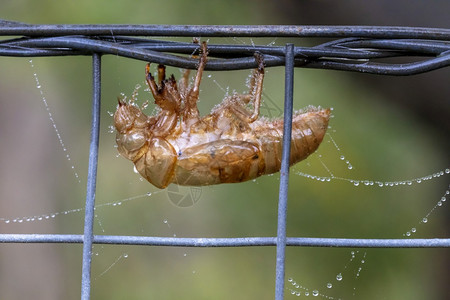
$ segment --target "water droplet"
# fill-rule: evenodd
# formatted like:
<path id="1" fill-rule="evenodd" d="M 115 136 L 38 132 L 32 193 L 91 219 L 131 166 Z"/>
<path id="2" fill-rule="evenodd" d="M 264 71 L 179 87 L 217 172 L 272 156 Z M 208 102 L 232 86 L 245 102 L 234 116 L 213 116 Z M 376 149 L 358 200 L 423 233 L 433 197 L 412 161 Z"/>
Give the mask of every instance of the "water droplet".
<path id="1" fill-rule="evenodd" d="M 336 276 L 336 280 L 339 281 L 341 281 L 343 278 L 342 274 L 340 273 Z"/>
<path id="2" fill-rule="evenodd" d="M 295 295 L 295 291 L 293 290 L 291 290 L 291 294 L 294 295 Z"/>
<path id="3" fill-rule="evenodd" d="M 126 253 L 124 253 L 123 256 L 124 258 L 128 258 L 128 254 Z"/>
<path id="4" fill-rule="evenodd" d="M 10 223 L 10 220 L 5 220 L 5 223 Z"/>
<path id="5" fill-rule="evenodd" d="M 353 182 L 354 186 L 359 186 L 359 181 L 355 181 Z"/>
<path id="6" fill-rule="evenodd" d="M 443 202 L 445 202 L 446 201 L 446 197 L 442 197 L 441 200 Z"/>
<path id="7" fill-rule="evenodd" d="M 422 220 L 423 223 L 427 223 L 428 221 L 428 220 L 425 216 Z"/>
<path id="8" fill-rule="evenodd" d="M 353 166 L 350 164 L 348 164 L 348 169 L 353 169 Z"/>
<path id="9" fill-rule="evenodd" d="M 299 296 L 302 294 L 300 292 L 295 292 L 297 293 L 294 295 Z"/>
<path id="10" fill-rule="evenodd" d="M 446 168 L 448 169 L 445 169 L 445 173 L 448 174 L 450 173 L 450 169 Z"/>
<path id="11" fill-rule="evenodd" d="M 412 228 L 411 231 L 413 233 L 415 233 L 416 232 L 416 228 Z"/>
<path id="12" fill-rule="evenodd" d="M 167 218 L 166 220 L 165 218 L 163 221 L 164 224 L 167 224 L 168 222 Z"/>
<path id="13" fill-rule="evenodd" d="M 184 253 L 183 256 L 186 257 L 187 255 L 187 253 Z"/>
<path id="14" fill-rule="evenodd" d="M 407 231 L 409 232 L 406 232 L 406 236 L 409 236 L 407 237 L 411 236 L 411 232 Z"/>
<path id="15" fill-rule="evenodd" d="M 146 194 L 147 196 L 151 196 L 153 194 L 151 192 L 147 192 Z"/>
<path id="16" fill-rule="evenodd" d="M 307 291 L 304 292 L 305 296 L 309 296 L 309 292 Z"/>
<path id="17" fill-rule="evenodd" d="M 294 280 L 292 278 L 288 278 L 288 282 L 292 282 Z"/>
<path id="18" fill-rule="evenodd" d="M 316 290 L 315 289 L 312 293 L 312 295 L 316 297 L 317 296 L 319 295 L 319 292 Z"/>
<path id="19" fill-rule="evenodd" d="M 327 288 L 332 288 L 332 283 L 327 283 Z"/>
<path id="20" fill-rule="evenodd" d="M 343 155 L 341 155 L 340 158 L 341 160 L 345 160 L 345 156 Z"/>
<path id="21" fill-rule="evenodd" d="M 437 204 L 438 206 L 442 206 L 442 202 L 440 200 Z"/>

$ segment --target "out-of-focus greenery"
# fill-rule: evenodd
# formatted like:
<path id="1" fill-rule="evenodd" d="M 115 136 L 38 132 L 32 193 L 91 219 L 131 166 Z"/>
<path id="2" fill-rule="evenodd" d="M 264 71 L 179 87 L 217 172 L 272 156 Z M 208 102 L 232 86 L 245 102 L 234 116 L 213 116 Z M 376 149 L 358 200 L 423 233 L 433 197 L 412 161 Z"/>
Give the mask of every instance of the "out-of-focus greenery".
<path id="1" fill-rule="evenodd" d="M 420 177 L 445 168 L 442 146 L 427 126 L 382 99 L 376 86 L 364 86 L 344 72 L 298 69 L 295 74 L 295 108 L 299 109 L 311 104 L 334 108 L 329 132 L 318 152 L 291 170 L 288 219 L 288 236 L 365 238 L 401 238 L 414 227 L 418 230 L 412 237 L 444 237 L 443 219 L 445 206 L 432 213 L 427 224 L 418 224 L 442 196 L 448 186 L 448 176 L 409 186 L 384 187 L 359 185 L 340 180 L 321 182 L 296 175 L 300 172 L 321 176 L 330 176 L 324 165 L 337 177 L 386 181 L 395 181 Z M 51 212 L 62 212 L 84 207 L 89 139 L 91 83 L 91 58 L 84 57 L 32 58 L 32 68 L 29 59 L 0 57 L 1 124 L 2 152 L 0 218 L 48 215 L 50 220 L 7 224 L 1 223 L 1 233 L 83 233 L 83 210 L 52 218 Z M 95 234 L 195 237 L 275 236 L 279 175 L 267 176 L 246 183 L 199 188 L 200 198 L 195 205 L 183 208 L 173 205 L 168 191 L 157 190 L 134 173 L 131 162 L 117 156 L 113 134 L 109 133 L 117 97 L 121 92 L 130 95 L 137 84 L 144 85 L 144 63 L 106 55 L 102 61 L 102 118 L 96 204 Z M 213 248 L 185 248 L 95 245 L 92 266 L 92 299 L 274 299 L 275 247 Z M 297 289 L 287 280 L 286 299 L 293 299 L 290 289 L 298 290 L 304 298 L 304 288 L 337 299 L 436 299 L 440 297 L 443 251 L 434 249 L 336 249 L 288 247 L 285 275 L 302 286 Z M 252 1 L 4 1 L 0 5 L 0 18 L 31 23 L 252 24 L 283 23 L 283 17 L 273 14 L 268 3 Z M 0 245 L 0 299 L 78 299 L 80 291 L 81 245 Z M 200 104 L 201 113 L 206 113 L 223 99 L 227 87 L 243 92 L 249 71 L 209 72 L 203 77 Z M 280 115 L 283 103 L 284 80 L 283 68 L 267 69 L 264 101 Z M 62 150 L 44 106 L 39 90 L 43 92 L 67 151 Z M 141 88 L 138 95 L 139 102 L 152 101 L 151 96 Z M 222 43 L 251 43 L 251 39 L 223 39 Z M 269 44 L 271 39 L 253 39 L 255 43 Z M 187 195 L 193 190 L 183 187 L 177 193 Z M 38 77 L 42 89 L 36 89 L 34 72 Z M 180 70 L 168 68 L 177 78 Z M 347 169 L 346 158 L 351 162 L 353 170 Z M 339 272 L 344 276 L 342 281 L 335 280 Z M 72 164 L 80 179 L 80 184 L 75 177 Z M 274 44 L 281 45 L 286 41 L 279 39 Z M 291 40 L 299 45 L 305 41 Z"/>

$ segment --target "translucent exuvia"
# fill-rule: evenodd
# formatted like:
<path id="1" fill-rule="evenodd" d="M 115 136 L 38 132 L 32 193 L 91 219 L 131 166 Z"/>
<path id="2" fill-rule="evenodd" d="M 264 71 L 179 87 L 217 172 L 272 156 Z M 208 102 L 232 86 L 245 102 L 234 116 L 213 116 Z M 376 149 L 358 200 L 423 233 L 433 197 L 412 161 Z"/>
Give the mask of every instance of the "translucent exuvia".
<path id="1" fill-rule="evenodd" d="M 192 86 L 188 86 L 189 70 L 185 70 L 178 85 L 173 75 L 166 80 L 164 65 L 158 65 L 158 83 L 150 73 L 150 63 L 146 67 L 146 81 L 160 110 L 156 116 L 146 116 L 134 102 L 133 97 L 128 103 L 120 98 L 114 117 L 114 121 L 117 132 L 116 139 L 119 153 L 134 163 L 137 170 L 143 177 L 158 188 L 165 188 L 171 183 L 193 186 L 243 182 L 267 174 L 279 172 L 281 165 L 283 130 L 283 119 L 268 120 L 259 116 L 259 112 L 264 75 L 264 63 L 262 55 L 256 53 L 255 58 L 259 66 L 253 71 L 248 94 L 234 94 L 228 97 L 208 115 L 201 117 L 197 107 L 200 83 L 207 58 L 207 50 L 206 43 L 202 43 L 197 73 Z M 330 109 L 310 107 L 294 113 L 292 125 L 292 139 L 290 161 L 292 165 L 306 158 L 318 148 L 326 132 L 330 115 Z"/>

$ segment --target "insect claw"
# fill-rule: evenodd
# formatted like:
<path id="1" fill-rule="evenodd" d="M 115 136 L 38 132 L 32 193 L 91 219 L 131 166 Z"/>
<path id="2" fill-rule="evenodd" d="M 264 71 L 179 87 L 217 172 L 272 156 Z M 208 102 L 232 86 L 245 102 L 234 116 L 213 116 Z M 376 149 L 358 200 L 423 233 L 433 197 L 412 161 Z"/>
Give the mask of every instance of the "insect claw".
<path id="1" fill-rule="evenodd" d="M 164 81 L 166 76 L 165 75 L 165 69 L 166 69 L 164 65 L 160 64 L 158 66 L 158 84 L 160 84 Z"/>
<path id="2" fill-rule="evenodd" d="M 255 52 L 254 54 L 255 60 L 258 65 L 258 71 L 262 73 L 264 72 L 264 59 L 263 55 L 259 52 Z"/>
<path id="3" fill-rule="evenodd" d="M 147 63 L 146 67 L 145 68 L 145 74 L 147 78 L 149 77 L 153 77 L 152 76 L 150 73 L 150 63 Z"/>
<path id="4" fill-rule="evenodd" d="M 126 102 L 121 99 L 121 97 L 117 97 L 118 101 L 119 107 L 126 105 Z"/>

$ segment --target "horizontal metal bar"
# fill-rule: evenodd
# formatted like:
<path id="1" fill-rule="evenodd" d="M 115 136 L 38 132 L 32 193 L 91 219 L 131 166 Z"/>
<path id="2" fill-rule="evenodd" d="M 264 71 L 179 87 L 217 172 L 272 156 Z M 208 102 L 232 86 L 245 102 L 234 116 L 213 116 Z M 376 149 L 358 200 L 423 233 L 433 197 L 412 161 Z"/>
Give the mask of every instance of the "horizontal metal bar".
<path id="1" fill-rule="evenodd" d="M 140 245 L 155 246 L 196 247 L 233 247 L 256 246 L 276 246 L 276 237 L 255 237 L 233 238 L 185 238 L 163 237 L 131 236 L 120 236 L 94 235 L 93 240 L 94 244 Z M 443 239 L 439 238 L 429 239 L 355 239 L 333 238 L 311 238 L 287 237 L 286 246 L 292 246 L 315 247 L 334 247 L 357 248 L 446 248 L 450 247 L 450 239 Z M 0 234 L 0 243 L 83 243 L 83 235 L 41 234 Z"/>
<path id="2" fill-rule="evenodd" d="M 450 29 L 410 27 L 384 26 L 324 26 L 298 25 L 294 26 L 290 25 L 214 25 L 137 25 L 115 24 L 109 25 L 101 24 L 97 25 L 47 24 L 39 24 L 35 25 L 6 21 L 0 22 L 0 35 L 52 36 L 69 35 L 116 35 L 149 36 L 221 37 L 351 37 L 362 37 L 409 38 L 450 39 Z"/>

